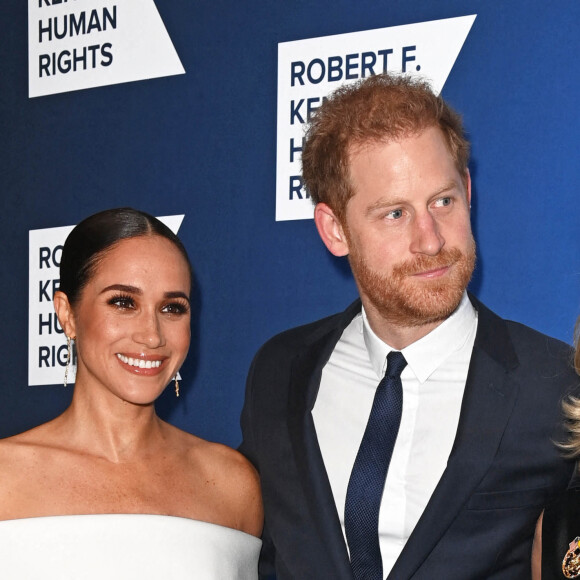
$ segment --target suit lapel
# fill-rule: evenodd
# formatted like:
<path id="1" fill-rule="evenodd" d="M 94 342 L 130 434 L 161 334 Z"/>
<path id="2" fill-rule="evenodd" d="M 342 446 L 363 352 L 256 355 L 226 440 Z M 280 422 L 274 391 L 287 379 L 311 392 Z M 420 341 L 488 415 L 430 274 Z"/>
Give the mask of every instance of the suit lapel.
<path id="1" fill-rule="evenodd" d="M 479 315 L 477 334 L 468 374 L 457 434 L 446 468 L 426 508 L 389 576 L 398 580 L 412 578 L 444 534 L 486 473 L 493 459 L 512 411 L 518 388 L 508 375 L 518 362 L 504 322 L 482 305 L 472 298 Z M 317 397 L 322 371 L 344 329 L 360 309 L 360 302 L 350 306 L 331 327 L 305 341 L 304 347 L 293 360 L 289 399 L 288 427 L 297 471 L 315 530 L 319 560 L 330 577 L 340 580 L 352 580 L 352 574 L 341 528 L 330 485 L 318 444 L 311 412 Z"/>
<path id="2" fill-rule="evenodd" d="M 347 309 L 339 319 L 338 323 L 321 336 L 315 337 L 313 341 L 309 341 L 293 361 L 289 400 L 288 427 L 298 473 L 318 539 L 318 553 L 329 578 L 340 580 L 349 580 L 353 579 L 346 547 L 332 492 L 320 450 L 311 413 L 318 393 L 322 370 L 329 358 L 344 329 L 360 309 L 360 303 L 357 301 Z"/>
<path id="3" fill-rule="evenodd" d="M 472 298 L 479 315 L 477 335 L 470 363 L 457 433 L 447 466 L 427 506 L 388 578 L 404 579 L 411 578 L 437 544 L 487 472 L 499 445 L 516 399 L 518 387 L 509 377 L 509 371 L 519 365 L 504 322 Z"/>

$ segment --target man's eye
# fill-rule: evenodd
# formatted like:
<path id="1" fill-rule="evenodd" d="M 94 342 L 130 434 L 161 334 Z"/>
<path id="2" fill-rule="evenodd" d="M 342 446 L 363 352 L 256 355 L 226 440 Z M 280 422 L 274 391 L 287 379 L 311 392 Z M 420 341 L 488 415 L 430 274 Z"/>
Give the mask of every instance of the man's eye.
<path id="1" fill-rule="evenodd" d="M 450 197 L 445 197 L 436 201 L 436 206 L 439 207 L 445 207 L 451 205 L 452 200 L 451 199 Z"/>
<path id="2" fill-rule="evenodd" d="M 395 220 L 400 219 L 403 215 L 403 210 L 399 209 L 397 209 L 389 212 L 386 216 L 388 219 L 392 219 Z"/>

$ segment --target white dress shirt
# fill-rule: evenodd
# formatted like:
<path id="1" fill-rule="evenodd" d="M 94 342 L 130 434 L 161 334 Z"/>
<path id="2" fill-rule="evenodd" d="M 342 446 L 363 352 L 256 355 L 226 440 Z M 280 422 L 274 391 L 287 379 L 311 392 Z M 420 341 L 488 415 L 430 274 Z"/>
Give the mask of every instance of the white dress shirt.
<path id="1" fill-rule="evenodd" d="M 383 578 L 388 575 L 425 508 L 445 468 L 456 434 L 466 379 L 477 327 L 477 314 L 465 293 L 459 306 L 450 317 L 426 336 L 402 350 L 408 364 L 402 372 L 403 408 L 400 426 L 385 484 L 379 516 L 379 537 L 383 566 Z M 378 338 L 371 329 L 364 310 L 345 329 L 322 373 L 320 388 L 313 411 L 313 416 L 318 440 L 344 533 L 344 508 L 349 477 L 370 413 L 376 389 L 386 370 L 386 356 L 394 349 Z"/>

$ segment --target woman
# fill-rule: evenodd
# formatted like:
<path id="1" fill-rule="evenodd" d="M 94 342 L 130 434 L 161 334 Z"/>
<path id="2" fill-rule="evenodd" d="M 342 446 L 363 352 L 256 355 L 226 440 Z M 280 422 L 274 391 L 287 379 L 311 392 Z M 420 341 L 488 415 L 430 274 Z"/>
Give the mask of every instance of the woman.
<path id="1" fill-rule="evenodd" d="M 546 508 L 540 517 L 537 524 L 532 555 L 532 580 L 562 580 L 568 578 L 580 578 L 580 483 L 577 464 L 575 483 Z M 562 404 L 570 434 L 569 441 L 560 446 L 569 457 L 578 459 L 580 455 L 580 398 L 572 396 Z M 580 317 L 576 324 L 574 366 L 576 371 L 580 376 Z"/>
<path id="2" fill-rule="evenodd" d="M 190 340 L 190 312 L 191 266 L 182 243 L 162 222 L 147 214 L 127 208 L 103 211 L 82 221 L 68 236 L 62 253 L 60 288 L 54 295 L 54 306 L 67 339 L 76 341 L 77 371 L 72 403 L 62 415 L 43 425 L 0 442 L 0 578 L 112 578 L 135 579 L 159 578 L 256 579 L 263 514 L 256 471 L 237 451 L 189 435 L 158 418 L 153 403 L 178 372 L 186 356 Z"/>

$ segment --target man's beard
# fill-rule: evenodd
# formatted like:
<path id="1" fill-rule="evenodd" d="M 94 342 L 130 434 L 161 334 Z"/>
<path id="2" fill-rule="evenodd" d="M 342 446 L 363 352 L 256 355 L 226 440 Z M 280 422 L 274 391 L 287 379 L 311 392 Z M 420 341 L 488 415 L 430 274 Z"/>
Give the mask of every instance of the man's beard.
<path id="1" fill-rule="evenodd" d="M 366 297 L 385 322 L 404 327 L 416 327 L 443 321 L 452 314 L 459 304 L 473 272 L 476 258 L 475 243 L 472 237 L 467 251 L 463 253 L 459 248 L 443 249 L 435 256 L 420 255 L 395 265 L 391 274 L 387 275 L 372 270 L 356 250 L 356 244 L 350 244 L 349 262 L 361 295 Z M 414 274 L 451 266 L 450 271 L 441 277 L 430 279 L 413 278 Z"/>

